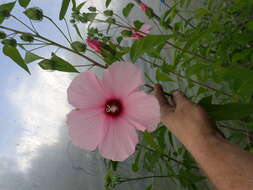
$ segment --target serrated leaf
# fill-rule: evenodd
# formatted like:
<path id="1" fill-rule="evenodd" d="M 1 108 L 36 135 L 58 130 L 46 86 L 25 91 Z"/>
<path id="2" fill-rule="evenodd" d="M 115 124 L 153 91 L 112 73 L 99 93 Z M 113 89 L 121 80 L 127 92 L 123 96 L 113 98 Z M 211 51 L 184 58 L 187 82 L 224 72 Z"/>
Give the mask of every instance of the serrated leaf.
<path id="1" fill-rule="evenodd" d="M 11 12 L 15 5 L 16 1 L 14 1 L 12 2 L 0 5 L 0 11 L 6 11 Z M 5 17 L 1 16 L 0 17 L 0 24 L 2 24 L 5 19 Z"/>
<path id="2" fill-rule="evenodd" d="M 60 20 L 64 19 L 65 16 L 67 12 L 70 2 L 70 0 L 62 0 L 61 10 L 60 11 L 59 18 Z"/>
<path id="3" fill-rule="evenodd" d="M 62 71 L 67 72 L 77 72 L 79 71 L 74 68 L 76 67 L 73 67 L 70 63 L 59 57 L 53 53 L 52 54 L 51 62 L 52 61 L 54 62 L 53 69 L 54 70 Z"/>
<path id="4" fill-rule="evenodd" d="M 125 17 L 129 17 L 127 16 L 129 15 L 131 11 L 134 6 L 134 4 L 132 3 L 128 3 L 125 8 L 124 8 L 122 12 Z"/>
<path id="5" fill-rule="evenodd" d="M 160 45 L 166 42 L 170 37 L 169 35 L 148 35 L 139 40 L 136 40 L 133 44 L 130 50 L 130 57 L 133 62 L 135 62 L 139 57 L 145 53 L 150 51 L 151 49 L 155 48 Z"/>
<path id="6" fill-rule="evenodd" d="M 29 51 L 27 51 L 25 57 L 24 61 L 25 61 L 26 64 L 28 64 L 40 59 L 44 59 L 44 58 L 33 53 Z"/>
<path id="7" fill-rule="evenodd" d="M 111 1 L 112 0 L 106 0 L 106 4 L 105 5 L 107 9 L 109 5 L 110 5 Z"/>
<path id="8" fill-rule="evenodd" d="M 6 44 L 3 48 L 3 53 L 7 56 L 9 57 L 22 68 L 30 74 L 30 73 L 29 69 L 25 63 L 24 60 L 17 49 L 17 48 L 7 45 Z"/>
<path id="9" fill-rule="evenodd" d="M 28 6 L 31 1 L 32 0 L 18 0 L 18 1 L 20 5 L 21 6 L 25 8 Z"/>

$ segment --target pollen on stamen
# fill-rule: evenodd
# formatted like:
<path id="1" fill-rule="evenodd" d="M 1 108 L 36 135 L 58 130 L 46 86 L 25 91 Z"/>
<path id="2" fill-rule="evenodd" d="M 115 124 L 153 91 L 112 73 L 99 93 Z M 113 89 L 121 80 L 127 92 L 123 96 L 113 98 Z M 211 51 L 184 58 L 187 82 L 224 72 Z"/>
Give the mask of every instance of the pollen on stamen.
<path id="1" fill-rule="evenodd" d="M 107 115 L 114 116 L 119 116 L 122 112 L 122 105 L 120 101 L 116 99 L 112 99 L 114 100 L 110 100 L 106 102 L 105 107 L 105 112 Z"/>

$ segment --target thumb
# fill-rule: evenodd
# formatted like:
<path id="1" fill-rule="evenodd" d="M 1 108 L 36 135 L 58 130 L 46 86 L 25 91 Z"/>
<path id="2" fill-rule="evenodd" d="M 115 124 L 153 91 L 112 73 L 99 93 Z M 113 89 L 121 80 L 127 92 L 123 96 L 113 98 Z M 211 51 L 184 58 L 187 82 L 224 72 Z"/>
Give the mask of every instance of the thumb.
<path id="1" fill-rule="evenodd" d="M 169 103 L 165 97 L 164 94 L 163 90 L 160 84 L 156 84 L 155 87 L 155 95 L 158 101 L 160 106 L 161 114 L 167 113 L 169 111 L 174 110 L 172 106 Z"/>

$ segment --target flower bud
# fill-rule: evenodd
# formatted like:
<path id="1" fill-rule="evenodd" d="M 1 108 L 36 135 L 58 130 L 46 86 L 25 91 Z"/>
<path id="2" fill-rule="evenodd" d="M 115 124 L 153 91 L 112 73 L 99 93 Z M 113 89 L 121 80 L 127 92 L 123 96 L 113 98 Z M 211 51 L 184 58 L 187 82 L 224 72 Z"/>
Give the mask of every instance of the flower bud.
<path id="1" fill-rule="evenodd" d="M 12 38 L 7 38 L 9 39 L 4 39 L 2 42 L 2 44 L 7 45 L 14 47 L 18 46 L 17 45 L 17 41 L 16 40 Z"/>
<path id="2" fill-rule="evenodd" d="M 34 7 L 32 8 L 26 9 L 24 12 L 24 13 L 29 19 L 34 20 L 41 21 L 43 18 L 43 13 L 41 9 Z"/>
<path id="3" fill-rule="evenodd" d="M 32 34 L 26 33 L 24 35 L 23 33 L 20 37 L 23 41 L 32 42 L 34 41 L 34 38 Z"/>

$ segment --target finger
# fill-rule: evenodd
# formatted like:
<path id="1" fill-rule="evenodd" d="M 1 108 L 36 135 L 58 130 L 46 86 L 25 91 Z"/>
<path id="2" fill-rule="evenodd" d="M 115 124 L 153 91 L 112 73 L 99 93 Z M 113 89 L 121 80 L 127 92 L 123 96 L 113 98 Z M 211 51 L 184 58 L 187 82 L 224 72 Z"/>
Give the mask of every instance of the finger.
<path id="1" fill-rule="evenodd" d="M 158 101 L 162 112 L 169 111 L 174 107 L 172 106 L 171 106 L 164 95 L 163 89 L 162 89 L 161 85 L 157 84 L 156 86 L 155 84 L 155 95 Z"/>
<path id="2" fill-rule="evenodd" d="M 180 91 L 176 91 L 172 93 L 172 98 L 173 102 L 177 107 L 186 103 L 189 102 L 189 101 L 185 95 Z"/>

